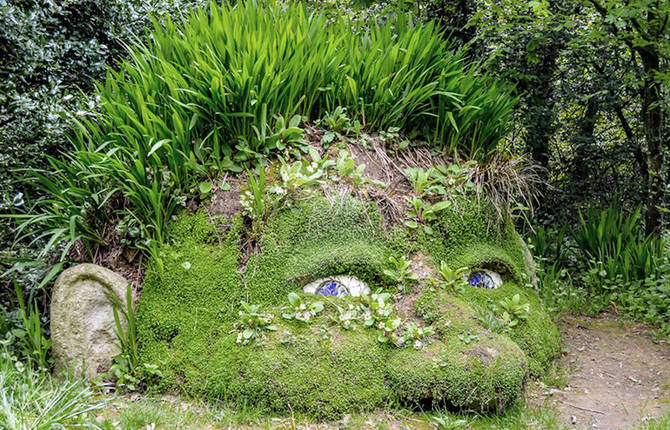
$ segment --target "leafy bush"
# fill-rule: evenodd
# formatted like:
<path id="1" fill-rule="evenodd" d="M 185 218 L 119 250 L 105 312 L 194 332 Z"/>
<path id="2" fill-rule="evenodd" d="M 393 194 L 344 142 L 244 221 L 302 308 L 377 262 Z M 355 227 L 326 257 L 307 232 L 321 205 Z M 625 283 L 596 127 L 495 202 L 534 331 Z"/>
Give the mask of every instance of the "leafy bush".
<path id="1" fill-rule="evenodd" d="M 22 226 L 17 246 L 11 246 L 16 235 L 10 219 L 0 218 L 0 272 L 14 264 L 37 258 L 41 262 L 50 261 L 55 254 L 64 255 L 74 241 L 80 237 L 86 242 L 99 242 L 96 219 L 105 224 L 104 211 L 94 212 L 97 206 L 96 198 L 107 194 L 99 186 L 88 186 L 98 177 L 77 165 L 77 159 L 67 157 L 54 165 L 61 152 L 70 148 L 66 135 L 73 118 L 87 118 L 96 108 L 99 99 L 90 96 L 96 80 L 103 80 L 108 67 L 126 54 L 127 44 L 140 37 L 151 23 L 150 16 L 179 15 L 179 11 L 207 3 L 203 0 L 78 0 L 58 1 L 36 0 L 5 0 L 0 3 L 0 115 L 0 213 L 24 214 L 36 211 L 41 213 L 40 220 Z M 49 283 L 52 266 L 30 263 L 12 267 L 20 283 L 31 293 Z M 27 174 L 20 169 L 35 171 L 52 181 L 41 183 L 48 189 L 34 188 L 34 180 L 27 184 L 15 178 Z M 12 290 L 10 276 L 0 277 L 0 301 L 8 303 Z M 42 236 L 47 228 L 41 227 L 39 233 L 31 230 L 36 223 L 50 225 L 56 235 Z M 18 225 L 29 219 L 21 218 Z"/>
<path id="2" fill-rule="evenodd" d="M 638 207 L 631 214 L 627 214 L 616 203 L 603 210 L 592 205 L 584 214 L 580 214 L 580 226 L 573 231 L 573 236 L 584 257 L 593 260 L 592 266 L 600 268 L 599 273 L 604 270 L 606 274 L 601 277 L 614 281 L 619 277 L 625 282 L 641 279 L 657 273 L 660 264 L 663 260 L 665 253 L 663 240 L 654 236 L 645 236 L 641 228 L 642 220 L 642 208 Z"/>

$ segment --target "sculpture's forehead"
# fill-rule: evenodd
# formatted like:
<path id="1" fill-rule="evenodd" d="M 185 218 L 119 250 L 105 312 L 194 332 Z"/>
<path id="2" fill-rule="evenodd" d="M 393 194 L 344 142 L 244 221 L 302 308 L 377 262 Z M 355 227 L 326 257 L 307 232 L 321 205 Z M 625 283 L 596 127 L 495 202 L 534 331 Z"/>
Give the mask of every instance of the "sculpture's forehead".
<path id="1" fill-rule="evenodd" d="M 292 248 L 282 263 L 289 270 L 295 270 L 296 279 L 307 279 L 335 269 L 342 265 L 342 274 L 349 273 L 358 274 L 362 270 L 387 264 L 389 255 L 399 251 L 403 254 L 414 254 L 419 250 L 427 256 L 430 264 L 438 267 L 442 262 L 455 268 L 485 268 L 498 272 L 505 272 L 515 278 L 521 278 L 526 271 L 522 242 L 508 219 L 498 219 L 494 211 L 474 201 L 463 199 L 454 202 L 453 208 L 438 215 L 431 223 L 431 229 L 414 228 L 401 221 L 392 225 L 384 215 L 382 208 L 375 204 L 365 203 L 352 196 L 343 197 L 333 200 L 323 198 L 301 203 L 291 209 L 275 215 L 268 223 L 267 243 L 271 242 L 273 246 L 265 249 L 274 254 L 280 249 Z"/>

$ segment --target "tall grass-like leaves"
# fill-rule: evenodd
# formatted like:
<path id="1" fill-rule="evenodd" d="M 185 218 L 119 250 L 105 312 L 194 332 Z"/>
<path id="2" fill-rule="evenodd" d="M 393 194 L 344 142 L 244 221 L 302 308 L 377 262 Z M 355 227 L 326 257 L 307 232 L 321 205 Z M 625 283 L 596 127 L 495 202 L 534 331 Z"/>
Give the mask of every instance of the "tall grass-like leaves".
<path id="1" fill-rule="evenodd" d="M 31 366 L 21 367 L 20 363 L 13 361 L 11 355 L 5 346 L 0 351 L 0 428 L 22 430 L 26 429 L 44 430 L 58 428 L 96 427 L 95 419 L 91 419 L 91 415 L 105 405 L 105 401 L 96 401 L 94 391 L 82 380 L 76 379 L 67 374 L 62 382 L 54 380 L 46 373 L 36 371 Z"/>
<path id="2" fill-rule="evenodd" d="M 51 364 L 48 355 L 49 350 L 51 347 L 51 340 L 46 337 L 42 325 L 37 303 L 33 302 L 31 307 L 26 306 L 21 290 L 15 280 L 14 284 L 15 290 L 24 329 L 19 331 L 23 344 L 24 355 L 34 362 L 40 369 L 49 369 Z"/>
<path id="3" fill-rule="evenodd" d="M 231 162 L 244 160 L 249 155 L 236 150 L 239 140 L 253 142 L 251 150 L 264 154 L 271 151 L 258 136 L 259 122 L 279 116 L 290 119 L 295 115 L 315 119 L 337 106 L 345 106 L 370 129 L 375 130 L 396 126 L 432 138 L 438 146 L 450 150 L 457 148 L 479 158 L 489 155 L 509 127 L 512 106 L 515 102 L 506 89 L 464 64 L 461 55 L 450 50 L 433 23 L 421 27 L 406 19 L 361 28 L 342 17 L 328 23 L 320 14 L 308 12 L 301 4 L 285 5 L 270 1 L 264 6 L 259 2 L 248 0 L 233 6 L 225 5 L 192 12 L 183 26 L 168 20 L 154 27 L 151 43 L 132 48 L 130 60 L 121 64 L 119 72 L 111 72 L 99 89 L 104 104 L 102 121 L 93 125 L 97 143 L 111 142 L 113 147 L 125 147 L 142 159 L 153 156 L 172 172 L 178 185 L 201 165 L 225 168 Z"/>
<path id="4" fill-rule="evenodd" d="M 120 353 L 127 358 L 129 371 L 134 372 L 138 368 L 139 360 L 137 345 L 136 317 L 132 297 L 132 287 L 129 283 L 126 290 L 125 305 L 123 305 L 117 296 L 110 292 L 108 295 L 113 304 L 113 312 L 115 323 L 114 331 L 119 343 Z M 126 327 L 124 328 L 121 317 L 126 323 Z"/>
<path id="5" fill-rule="evenodd" d="M 242 0 L 235 5 L 212 3 L 209 8 L 194 11 L 180 23 L 167 19 L 155 24 L 150 39 L 131 48 L 128 59 L 109 71 L 105 80 L 96 87 L 102 106 L 97 118 L 76 120 L 72 139 L 77 151 L 60 164 L 54 161 L 55 175 L 34 174 L 35 182 L 53 198 L 38 203 L 37 215 L 17 216 L 23 222 L 18 230 L 30 235 L 36 225 L 39 237 L 49 237 L 45 250 L 64 243 L 63 257 L 76 240 L 89 244 L 101 241 L 101 236 L 80 208 L 90 206 L 104 213 L 102 207 L 112 191 L 119 190 L 130 203 L 130 211 L 155 244 L 164 242 L 167 222 L 177 208 L 177 198 L 196 184 L 202 176 L 216 175 L 221 170 L 243 171 L 249 162 L 280 154 L 295 142 L 296 118 L 316 120 L 339 105 L 371 132 L 399 126 L 405 133 L 422 138 L 443 151 L 462 153 L 481 160 L 495 154 L 502 137 L 507 133 L 515 100 L 506 89 L 464 62 L 462 55 L 451 50 L 434 24 L 420 25 L 405 17 L 364 28 L 344 18 L 328 19 L 297 2 Z"/>
<path id="6" fill-rule="evenodd" d="M 588 208 L 584 213 L 580 213 L 580 226 L 573 231 L 573 236 L 579 247 L 588 257 L 601 263 L 609 278 L 614 280 L 618 275 L 626 282 L 643 279 L 650 275 L 655 274 L 663 260 L 665 249 L 663 239 L 652 236 L 645 236 L 642 227 L 642 210 L 640 206 L 628 214 L 617 204 L 615 203 L 604 210 L 594 206 Z"/>
<path id="7" fill-rule="evenodd" d="M 30 240 L 29 246 L 42 242 L 46 243 L 36 257 L 43 258 L 53 249 L 61 248 L 61 260 L 76 242 L 81 241 L 84 245 L 103 242 L 94 219 L 99 223 L 104 223 L 108 215 L 101 209 L 115 191 L 113 187 L 109 188 L 108 179 L 94 172 L 89 158 L 78 152 L 61 160 L 46 156 L 54 172 L 36 171 L 29 171 L 26 181 L 49 197 L 36 202 L 31 206 L 29 214 L 14 214 L 5 216 L 15 219 L 18 224 L 16 230 L 17 240 Z M 40 226 L 36 233 L 32 228 L 36 225 Z"/>

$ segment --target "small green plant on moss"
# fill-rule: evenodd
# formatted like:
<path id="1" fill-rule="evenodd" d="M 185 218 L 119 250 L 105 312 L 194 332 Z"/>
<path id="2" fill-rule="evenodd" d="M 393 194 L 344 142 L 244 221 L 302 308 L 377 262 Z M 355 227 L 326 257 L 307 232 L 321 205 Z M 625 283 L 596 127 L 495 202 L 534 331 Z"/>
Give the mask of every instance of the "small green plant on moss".
<path id="1" fill-rule="evenodd" d="M 212 182 L 208 181 L 201 181 L 198 186 L 199 196 L 200 200 L 203 200 L 207 198 L 211 193 L 213 189 L 213 185 Z"/>
<path id="2" fill-rule="evenodd" d="M 500 305 L 503 311 L 501 317 L 503 321 L 510 327 L 518 325 L 520 321 L 524 321 L 528 318 L 530 311 L 530 303 L 521 303 L 521 298 L 519 294 L 516 294 L 511 298 L 504 299 L 500 301 Z"/>
<path id="3" fill-rule="evenodd" d="M 402 337 L 402 344 L 411 344 L 415 350 L 422 350 L 425 346 L 431 342 L 429 336 L 432 336 L 436 331 L 431 327 L 419 327 L 416 323 L 410 322 L 405 324 L 405 330 Z"/>
<path id="4" fill-rule="evenodd" d="M 405 225 L 411 229 L 417 229 L 422 223 L 424 232 L 429 235 L 433 235 L 433 229 L 426 223 L 437 219 L 438 214 L 452 206 L 452 202 L 448 200 L 442 201 L 432 204 L 420 198 L 416 197 L 408 198 L 410 197 L 405 196 L 406 199 L 410 208 L 407 215 L 412 219 L 405 221 Z"/>
<path id="5" fill-rule="evenodd" d="M 271 215 L 285 204 L 290 197 L 295 197 L 300 192 L 309 191 L 313 187 L 323 184 L 328 175 L 328 170 L 336 164 L 326 156 L 322 158 L 315 149 L 310 147 L 308 151 L 312 160 L 302 159 L 290 163 L 280 156 L 279 176 L 282 183 L 270 186 L 266 179 L 265 169 L 260 165 L 258 169 L 258 176 L 248 170 L 248 177 L 249 189 L 240 195 L 240 203 L 243 209 L 242 213 L 252 221 L 252 237 L 259 238 L 263 227 Z"/>
<path id="6" fill-rule="evenodd" d="M 411 262 L 402 255 L 399 259 L 391 255 L 388 260 L 392 267 L 389 269 L 384 269 L 383 272 L 389 279 L 397 285 L 399 289 L 403 292 L 410 286 L 415 284 L 419 278 L 410 268 Z"/>
<path id="7" fill-rule="evenodd" d="M 391 294 L 387 293 L 376 293 L 369 296 L 365 295 L 361 295 L 361 309 L 364 327 L 376 328 L 378 336 L 377 338 L 380 343 L 385 343 L 389 341 L 396 343 L 399 338 L 395 331 L 401 326 L 402 322 L 398 317 L 392 315 L 394 310 L 391 301 Z"/>
<path id="8" fill-rule="evenodd" d="M 444 288 L 448 288 L 456 290 L 466 285 L 467 283 L 463 278 L 468 269 L 467 267 L 463 267 L 456 269 L 451 269 L 445 261 L 441 261 L 438 270 L 438 274 L 442 277 L 443 281 L 439 284 Z"/>
<path id="9" fill-rule="evenodd" d="M 344 178 L 357 177 L 361 177 L 362 173 L 365 168 L 365 164 L 359 164 L 357 167 L 355 161 L 348 151 L 344 149 L 339 151 L 338 158 L 336 165 L 336 168 L 339 175 Z"/>
<path id="10" fill-rule="evenodd" d="M 282 317 L 288 320 L 293 320 L 307 323 L 324 309 L 324 305 L 322 301 L 316 301 L 309 303 L 304 302 L 298 294 L 292 292 L 288 294 L 288 300 L 290 305 L 289 312 L 283 312 Z"/>
<path id="11" fill-rule="evenodd" d="M 254 343 L 261 344 L 265 338 L 265 331 L 277 331 L 277 327 L 273 325 L 274 315 L 270 313 L 262 312 L 260 305 L 249 304 L 243 301 L 240 304 L 242 309 L 239 312 L 239 319 L 235 322 L 234 326 L 238 333 L 236 341 L 238 344 L 247 345 Z"/>
<path id="12" fill-rule="evenodd" d="M 509 327 L 507 323 L 499 318 L 492 312 L 488 309 L 483 307 L 479 307 L 475 313 L 474 316 L 479 322 L 483 327 L 495 333 L 502 334 L 509 332 Z"/>
<path id="13" fill-rule="evenodd" d="M 381 343 L 385 343 L 390 342 L 398 346 L 402 345 L 403 341 L 402 337 L 398 336 L 396 330 L 401 326 L 402 322 L 399 317 L 390 317 L 383 320 L 378 321 L 376 325 L 377 329 L 377 340 Z"/>
<path id="14" fill-rule="evenodd" d="M 468 333 L 468 334 L 458 336 L 458 339 L 467 345 L 468 345 L 473 342 L 478 342 L 482 339 L 477 335 Z"/>
<path id="15" fill-rule="evenodd" d="M 338 312 L 337 318 L 331 316 L 331 321 L 338 325 L 342 328 L 346 330 L 354 329 L 356 327 L 355 322 L 361 318 L 360 314 L 353 304 L 349 304 L 346 308 L 338 305 L 335 305 Z"/>

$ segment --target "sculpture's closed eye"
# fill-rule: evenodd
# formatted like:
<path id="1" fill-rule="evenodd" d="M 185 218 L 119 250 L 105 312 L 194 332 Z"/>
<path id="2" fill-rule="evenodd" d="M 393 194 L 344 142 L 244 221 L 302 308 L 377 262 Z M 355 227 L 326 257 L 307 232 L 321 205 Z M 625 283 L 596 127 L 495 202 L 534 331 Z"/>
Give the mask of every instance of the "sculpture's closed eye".
<path id="1" fill-rule="evenodd" d="M 490 289 L 494 289 L 500 287 L 502 284 L 502 280 L 499 274 L 495 272 L 488 270 L 478 270 L 471 273 L 468 277 L 468 281 L 469 285 L 479 288 Z"/>
<path id="2" fill-rule="evenodd" d="M 359 296 L 370 293 L 370 288 L 364 282 L 353 276 L 340 275 L 327 278 L 319 279 L 304 286 L 303 291 L 306 293 L 328 296 L 334 296 L 338 297 L 349 296 Z"/>

